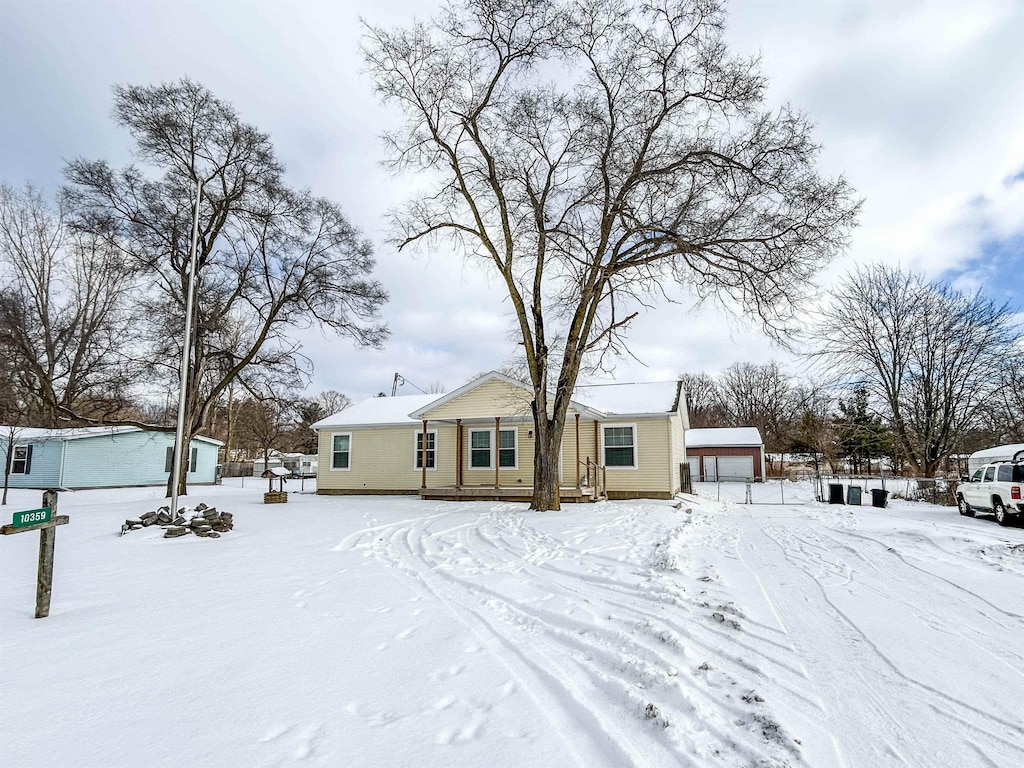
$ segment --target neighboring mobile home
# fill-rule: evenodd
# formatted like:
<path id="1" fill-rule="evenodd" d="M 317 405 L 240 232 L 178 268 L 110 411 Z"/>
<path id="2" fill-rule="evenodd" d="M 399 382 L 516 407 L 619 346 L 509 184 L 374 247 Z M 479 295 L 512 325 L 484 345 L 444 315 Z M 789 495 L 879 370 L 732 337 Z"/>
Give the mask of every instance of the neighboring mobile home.
<path id="1" fill-rule="evenodd" d="M 260 477 L 267 468 L 283 468 L 289 470 L 291 475 L 303 477 L 315 477 L 317 472 L 317 454 L 283 453 L 276 451 L 271 451 L 269 455 L 269 466 L 264 466 L 264 458 L 258 458 L 253 461 L 253 476 Z"/>
<path id="2" fill-rule="evenodd" d="M 530 387 L 493 371 L 448 394 L 371 398 L 312 425 L 319 435 L 318 494 L 415 494 L 434 499 L 524 499 L 532 495 L 534 442 Z M 562 501 L 591 501 L 600 498 L 671 498 L 679 489 L 679 466 L 685 459 L 684 435 L 688 418 L 680 382 L 578 386 L 567 416 L 559 458 Z"/>
<path id="3" fill-rule="evenodd" d="M 74 489 L 161 485 L 166 484 L 172 463 L 174 433 L 147 431 L 134 427 L 95 427 L 55 430 L 15 427 L 14 449 L 12 453 L 9 486 L 13 488 L 61 488 Z M 206 437 L 196 437 L 191 442 L 186 482 L 190 485 L 214 484 L 216 477 L 218 449 L 222 442 Z M 10 427 L 0 427 L 0 461 L 5 461 Z"/>
<path id="4" fill-rule="evenodd" d="M 968 474 L 972 474 L 979 468 L 988 463 L 999 461 L 1009 461 L 1015 458 L 1024 458 L 1024 444 L 1009 444 L 980 450 L 970 455 L 968 459 Z"/>

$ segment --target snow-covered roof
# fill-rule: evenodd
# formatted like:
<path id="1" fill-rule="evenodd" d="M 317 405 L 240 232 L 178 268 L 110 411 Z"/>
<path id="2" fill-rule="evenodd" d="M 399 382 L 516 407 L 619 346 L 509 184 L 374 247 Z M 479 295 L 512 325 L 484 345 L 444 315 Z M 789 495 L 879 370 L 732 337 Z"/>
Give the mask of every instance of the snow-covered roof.
<path id="1" fill-rule="evenodd" d="M 419 415 L 434 409 L 489 381 L 500 380 L 515 386 L 527 388 L 525 385 L 497 372 L 490 372 L 454 391 L 443 395 L 410 395 L 390 397 L 374 397 L 359 402 L 341 412 L 329 416 L 311 425 L 313 429 L 340 427 L 399 425 L 419 422 Z M 570 405 L 597 418 L 612 416 L 631 416 L 672 412 L 678 407 L 679 381 L 663 382 L 583 385 L 576 388 Z"/>
<path id="2" fill-rule="evenodd" d="M 763 443 L 759 430 L 754 427 L 738 427 L 734 428 L 714 428 L 688 429 L 685 434 L 685 443 L 688 448 L 707 447 L 760 447 Z"/>
<path id="3" fill-rule="evenodd" d="M 16 440 L 34 440 L 38 441 L 59 440 L 74 440 L 100 436 L 104 436 L 145 431 L 136 426 L 105 426 L 83 427 L 60 429 L 49 429 L 41 428 L 0 426 L 0 434 L 7 434 L 12 427 L 15 431 Z M 198 435 L 193 439 L 222 446 L 223 442 L 212 438 Z"/>
<path id="4" fill-rule="evenodd" d="M 663 381 L 661 382 L 603 384 L 577 386 L 574 392 L 575 399 L 607 415 L 631 415 L 665 413 L 674 411 L 678 406 L 679 381 Z"/>
<path id="5" fill-rule="evenodd" d="M 1012 444 L 995 447 L 977 451 L 970 456 L 971 459 L 995 460 L 1004 459 L 1011 459 L 1017 452 L 1024 452 L 1024 443 L 1019 444 Z"/>
<path id="6" fill-rule="evenodd" d="M 408 415 L 439 399 L 439 394 L 428 395 L 406 395 L 391 397 L 373 397 L 359 402 L 340 412 L 327 417 L 311 425 L 314 430 L 338 426 L 372 426 L 419 423 Z"/>

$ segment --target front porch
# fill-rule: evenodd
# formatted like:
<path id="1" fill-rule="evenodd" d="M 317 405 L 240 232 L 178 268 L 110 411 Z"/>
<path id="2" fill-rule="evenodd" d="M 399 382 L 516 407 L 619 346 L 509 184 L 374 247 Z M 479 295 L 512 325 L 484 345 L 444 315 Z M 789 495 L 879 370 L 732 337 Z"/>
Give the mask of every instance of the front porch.
<path id="1" fill-rule="evenodd" d="M 533 486 L 518 485 L 514 486 L 463 486 L 456 486 L 421 488 L 418 493 L 423 500 L 466 501 L 526 501 L 533 497 Z M 604 495 L 590 487 L 561 486 L 559 490 L 560 500 L 567 503 L 590 503 L 605 499 Z"/>

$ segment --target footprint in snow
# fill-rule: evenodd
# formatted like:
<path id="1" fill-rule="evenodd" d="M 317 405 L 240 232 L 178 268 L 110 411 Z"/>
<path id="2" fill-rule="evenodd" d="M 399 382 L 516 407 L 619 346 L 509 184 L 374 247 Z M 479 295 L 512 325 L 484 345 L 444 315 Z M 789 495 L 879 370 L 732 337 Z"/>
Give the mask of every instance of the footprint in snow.
<path id="1" fill-rule="evenodd" d="M 432 680 L 442 680 L 451 678 L 460 675 L 464 669 L 463 665 L 456 664 L 448 667 L 445 669 L 433 672 L 430 676 Z"/>
<path id="2" fill-rule="evenodd" d="M 446 694 L 433 704 L 434 708 L 438 710 L 446 710 L 457 700 L 456 696 L 450 694 Z"/>
<path id="3" fill-rule="evenodd" d="M 280 738 L 290 732 L 294 726 L 286 725 L 276 725 L 269 728 L 259 741 L 264 743 L 274 741 Z"/>
<path id="4" fill-rule="evenodd" d="M 259 741 L 275 749 L 282 748 L 286 751 L 267 755 L 268 761 L 261 764 L 268 765 L 280 765 L 293 760 L 305 760 L 315 756 L 324 737 L 326 731 L 322 725 L 307 725 L 302 727 L 293 725 L 279 725 L 271 727 Z"/>
<path id="5" fill-rule="evenodd" d="M 484 719 L 477 714 L 461 727 L 457 729 L 446 727 L 439 730 L 435 738 L 436 743 L 446 745 L 471 741 L 477 738 L 485 723 Z"/>

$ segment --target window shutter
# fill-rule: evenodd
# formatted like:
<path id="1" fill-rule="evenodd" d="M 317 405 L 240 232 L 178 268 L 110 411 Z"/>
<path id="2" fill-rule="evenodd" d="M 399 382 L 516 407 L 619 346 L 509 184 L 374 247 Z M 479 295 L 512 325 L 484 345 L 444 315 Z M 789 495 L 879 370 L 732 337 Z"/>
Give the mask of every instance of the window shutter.
<path id="1" fill-rule="evenodd" d="M 198 448 L 196 447 L 192 447 L 191 451 L 190 472 L 195 472 L 197 468 Z"/>
<path id="2" fill-rule="evenodd" d="M 33 445 L 28 445 L 26 452 L 25 469 L 24 474 L 30 475 L 32 454 L 33 450 Z"/>
<path id="3" fill-rule="evenodd" d="M 173 461 L 174 447 L 169 445 L 166 449 L 165 466 L 165 472 L 170 473 L 173 468 Z"/>

